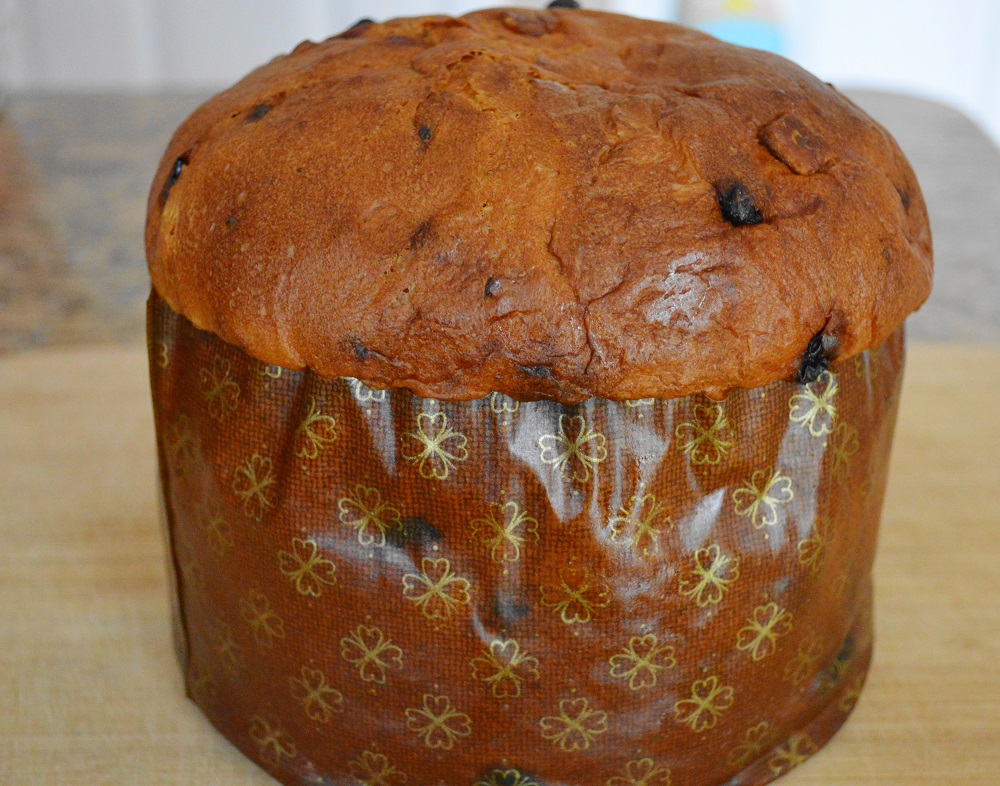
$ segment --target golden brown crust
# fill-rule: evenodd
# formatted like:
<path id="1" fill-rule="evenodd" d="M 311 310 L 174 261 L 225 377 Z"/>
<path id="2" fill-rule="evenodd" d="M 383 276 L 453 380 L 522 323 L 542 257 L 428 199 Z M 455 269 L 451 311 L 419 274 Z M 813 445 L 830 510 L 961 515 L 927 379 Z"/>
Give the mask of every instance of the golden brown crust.
<path id="1" fill-rule="evenodd" d="M 793 376 L 811 339 L 822 331 L 836 357 L 850 356 L 883 342 L 929 294 L 932 267 L 930 233 L 924 202 L 912 171 L 889 134 L 838 92 L 782 58 L 731 46 L 678 26 L 597 12 L 492 9 L 458 18 L 424 17 L 364 26 L 270 62 L 198 109 L 173 136 L 152 186 L 145 235 L 153 286 L 174 310 L 268 363 L 361 379 L 376 387 L 402 387 L 440 399 L 473 399 L 496 390 L 520 399 L 669 398 L 701 391 L 715 396 Z"/>

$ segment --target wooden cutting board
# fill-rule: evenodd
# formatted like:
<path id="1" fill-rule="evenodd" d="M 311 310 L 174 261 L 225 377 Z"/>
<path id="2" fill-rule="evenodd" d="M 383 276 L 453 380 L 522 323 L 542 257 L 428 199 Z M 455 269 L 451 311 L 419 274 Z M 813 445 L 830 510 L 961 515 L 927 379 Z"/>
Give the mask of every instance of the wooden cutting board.
<path id="1" fill-rule="evenodd" d="M 0 360 L 0 784 L 7 786 L 215 786 L 275 784 L 220 737 L 184 697 L 171 643 L 164 548 L 159 521 L 152 424 L 143 351 L 138 347 L 40 351 Z M 1000 785 L 1000 349 L 919 345 L 911 348 L 877 565 L 877 649 L 870 681 L 851 720 L 828 747 L 785 779 L 782 786 Z"/>

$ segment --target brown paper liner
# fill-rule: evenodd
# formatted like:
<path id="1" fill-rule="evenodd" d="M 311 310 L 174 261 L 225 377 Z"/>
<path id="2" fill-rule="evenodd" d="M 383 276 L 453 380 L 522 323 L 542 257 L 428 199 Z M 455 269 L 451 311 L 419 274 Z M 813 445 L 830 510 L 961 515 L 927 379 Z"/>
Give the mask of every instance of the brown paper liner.
<path id="1" fill-rule="evenodd" d="M 902 330 L 884 345 L 837 365 L 808 387 L 780 382 L 714 402 L 700 396 L 619 403 L 595 398 L 574 407 L 493 396 L 470 402 L 440 402 L 264 365 L 172 312 L 154 293 L 149 306 L 151 374 L 165 506 L 177 575 L 179 637 L 188 692 L 222 734 L 283 783 L 448 786 L 686 786 L 765 783 L 804 762 L 840 728 L 858 696 L 872 652 L 871 569 L 902 370 Z"/>

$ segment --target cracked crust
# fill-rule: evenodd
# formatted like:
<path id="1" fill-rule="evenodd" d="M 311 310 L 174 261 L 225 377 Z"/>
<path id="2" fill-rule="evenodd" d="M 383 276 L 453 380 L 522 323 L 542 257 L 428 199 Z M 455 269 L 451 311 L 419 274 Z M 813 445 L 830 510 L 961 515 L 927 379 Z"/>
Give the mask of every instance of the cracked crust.
<path id="1" fill-rule="evenodd" d="M 175 133 L 149 195 L 146 247 L 154 288 L 175 311 L 263 361 L 444 399 L 473 399 L 497 390 L 519 399 L 668 398 L 702 392 L 714 397 L 796 375 L 803 353 L 818 334 L 836 357 L 848 357 L 883 342 L 928 297 L 933 266 L 926 207 L 911 169 L 890 135 L 838 92 L 782 58 L 732 46 L 678 26 L 589 11 L 493 9 L 455 18 L 429 17 L 365 25 L 277 58 L 199 108 Z"/>

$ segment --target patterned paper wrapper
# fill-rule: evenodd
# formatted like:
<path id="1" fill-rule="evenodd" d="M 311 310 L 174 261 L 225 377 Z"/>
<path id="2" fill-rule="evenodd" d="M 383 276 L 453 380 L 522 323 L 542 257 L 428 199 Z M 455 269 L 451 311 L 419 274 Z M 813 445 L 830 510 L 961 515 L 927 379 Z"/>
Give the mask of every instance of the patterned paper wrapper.
<path id="1" fill-rule="evenodd" d="M 836 365 L 809 386 L 778 382 L 715 402 L 704 397 L 622 402 L 592 399 L 576 406 L 514 400 L 498 394 L 470 402 L 443 402 L 265 365 L 174 313 L 153 294 L 149 306 L 151 378 L 162 482 L 176 583 L 178 640 L 188 693 L 222 734 L 284 784 L 395 786 L 694 786 L 763 784 L 803 763 L 837 731 L 859 696 L 872 651 L 871 572 L 904 355 L 902 330 L 878 348 Z"/>

